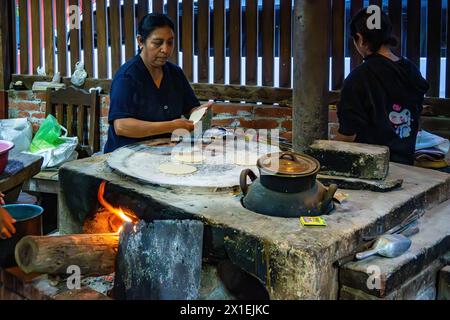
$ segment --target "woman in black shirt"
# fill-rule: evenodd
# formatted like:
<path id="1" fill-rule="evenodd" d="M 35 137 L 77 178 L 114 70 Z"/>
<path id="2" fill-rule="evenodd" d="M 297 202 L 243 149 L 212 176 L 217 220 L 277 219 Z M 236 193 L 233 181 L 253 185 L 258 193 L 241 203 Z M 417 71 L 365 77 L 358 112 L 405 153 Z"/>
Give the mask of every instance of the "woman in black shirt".
<path id="1" fill-rule="evenodd" d="M 364 59 L 364 63 L 354 69 L 346 79 L 341 94 L 341 99 L 338 105 L 339 130 L 336 139 L 342 141 L 364 143 L 389 146 L 391 161 L 410 165 L 414 164 L 414 156 L 416 140 L 424 96 L 429 89 L 428 83 L 421 75 L 417 67 L 406 58 L 398 57 L 391 51 L 391 47 L 396 45 L 397 41 L 392 35 L 392 26 L 387 15 L 381 12 L 381 28 L 375 29 L 369 29 L 368 20 L 371 16 L 365 8 L 355 15 L 351 22 L 350 27 L 355 46 Z"/>

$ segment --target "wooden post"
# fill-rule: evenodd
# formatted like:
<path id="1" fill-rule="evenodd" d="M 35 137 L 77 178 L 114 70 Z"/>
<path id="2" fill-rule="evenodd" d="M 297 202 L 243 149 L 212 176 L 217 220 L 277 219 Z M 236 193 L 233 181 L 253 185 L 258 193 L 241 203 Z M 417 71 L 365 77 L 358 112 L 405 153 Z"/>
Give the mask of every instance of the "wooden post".
<path id="1" fill-rule="evenodd" d="M 294 55 L 293 117 L 293 144 L 294 150 L 301 152 L 316 139 L 326 139 L 328 130 L 328 111 L 327 98 L 329 90 L 329 26 L 330 5 L 328 1 L 307 0 L 295 1 L 294 16 L 294 45 L 293 49 Z"/>
<path id="2" fill-rule="evenodd" d="M 11 76 L 14 69 L 14 51 L 15 46 L 12 34 L 14 30 L 13 23 L 15 18 L 14 5 L 14 0 L 4 0 L 0 2 L 0 119 L 4 119 L 8 117 L 8 95 L 6 91 L 8 91 L 11 80 Z"/>
<path id="3" fill-rule="evenodd" d="M 14 46 L 12 34 L 13 30 L 13 23 L 15 16 L 13 9 L 14 7 L 14 2 L 11 0 L 4 0 L 0 2 L 0 90 L 8 90 L 13 70 L 13 53 Z"/>

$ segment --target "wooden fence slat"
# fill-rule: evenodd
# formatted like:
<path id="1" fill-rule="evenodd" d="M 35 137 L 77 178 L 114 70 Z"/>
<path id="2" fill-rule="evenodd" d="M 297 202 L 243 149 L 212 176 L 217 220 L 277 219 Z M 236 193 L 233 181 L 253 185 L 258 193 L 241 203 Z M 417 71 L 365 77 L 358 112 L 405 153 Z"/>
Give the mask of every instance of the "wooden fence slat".
<path id="1" fill-rule="evenodd" d="M 164 13 L 163 10 L 164 5 L 164 1 L 162 0 L 152 0 L 152 12 L 157 13 Z"/>
<path id="2" fill-rule="evenodd" d="M 246 21 L 246 82 L 247 85 L 257 85 L 257 57 L 258 25 L 258 21 L 257 0 L 246 0 L 246 13 L 245 17 Z"/>
<path id="3" fill-rule="evenodd" d="M 357 51 L 353 43 L 353 40 L 350 34 L 348 38 L 348 43 L 345 45 L 348 45 L 350 50 L 351 64 L 351 70 L 352 70 L 356 67 L 361 64 L 363 60 L 359 53 Z M 351 2 L 350 17 L 348 17 L 348 21 L 360 10 L 363 8 L 363 0 L 352 0 Z"/>
<path id="4" fill-rule="evenodd" d="M 407 42 L 406 55 L 408 59 L 415 63 L 417 67 L 420 67 L 420 41 L 421 19 L 421 0 L 408 0 L 407 5 Z"/>
<path id="5" fill-rule="evenodd" d="M 110 0 L 110 9 L 109 7 L 110 18 L 109 22 L 111 26 L 111 32 L 110 36 L 111 40 L 111 58 L 112 78 L 115 74 L 120 67 L 122 63 L 122 36 L 120 18 L 120 0 Z"/>
<path id="6" fill-rule="evenodd" d="M 97 21 L 97 39 L 98 71 L 98 78 L 107 78 L 108 74 L 107 46 L 107 27 L 106 4 L 106 0 L 97 0 L 96 5 L 97 13 L 96 17 Z"/>
<path id="7" fill-rule="evenodd" d="M 383 7 L 382 2 L 384 1 L 382 0 L 370 0 L 369 3 L 371 5 L 375 5 L 379 6 L 382 10 Z"/>
<path id="8" fill-rule="evenodd" d="M 3 91 L 9 90 L 12 75 L 15 72 L 13 56 L 17 54 L 16 46 L 12 34 L 14 30 L 13 24 L 15 23 L 13 12 L 14 1 L 10 0 L 2 0 L 0 4 L 0 115 L 8 117 L 8 94 Z"/>
<path id="9" fill-rule="evenodd" d="M 45 50 L 46 74 L 49 75 L 54 75 L 54 38 L 53 17 L 52 19 L 53 13 L 53 0 L 44 0 L 44 28 Z"/>
<path id="10" fill-rule="evenodd" d="M 94 78 L 94 52 L 93 47 L 94 49 L 93 38 L 93 20 L 92 1 L 83 1 L 82 11 L 83 13 L 83 23 L 82 27 L 83 41 L 84 65 L 89 78 Z"/>
<path id="11" fill-rule="evenodd" d="M 52 89 L 47 89 L 45 95 L 46 93 L 46 98 L 45 113 L 45 117 L 46 117 L 50 114 L 55 114 L 53 113 L 54 107 L 55 106 L 51 103 Z"/>
<path id="12" fill-rule="evenodd" d="M 149 13 L 149 0 L 138 0 L 137 10 L 136 14 L 137 14 L 136 26 L 137 28 L 139 24 L 143 18 L 143 17 Z"/>
<path id="13" fill-rule="evenodd" d="M 89 117 L 89 140 L 88 142 L 92 149 L 92 153 L 96 153 L 96 152 L 100 151 L 100 126 L 98 120 L 100 116 L 100 110 L 98 102 L 99 96 L 93 91 L 90 98 Z M 78 106 L 81 107 L 83 106 Z"/>
<path id="14" fill-rule="evenodd" d="M 64 126 L 64 118 L 63 105 L 61 104 L 57 104 L 56 109 L 56 117 L 59 124 L 63 124 Z"/>
<path id="15" fill-rule="evenodd" d="M 428 31 L 427 38 L 428 36 L 427 47 L 427 79 L 430 85 L 430 90 L 428 95 L 434 97 L 439 97 L 440 81 L 440 54 L 441 32 L 441 26 L 442 0 L 434 0 L 432 1 L 428 1 Z"/>
<path id="16" fill-rule="evenodd" d="M 73 105 L 68 105 L 67 108 L 67 127 L 66 125 L 68 136 L 73 136 L 74 123 L 74 119 L 73 115 L 74 109 Z"/>
<path id="17" fill-rule="evenodd" d="M 279 87 L 291 87 L 291 61 L 292 57 L 291 46 L 292 12 L 292 0 L 281 0 L 280 7 L 280 53 L 279 76 Z"/>
<path id="18" fill-rule="evenodd" d="M 342 87 L 345 75 L 345 7 L 345 0 L 333 0 L 332 7 L 332 89 L 337 90 Z"/>
<path id="19" fill-rule="evenodd" d="M 57 15 L 56 13 L 57 25 L 57 43 L 58 65 L 58 70 L 61 76 L 67 76 L 67 49 L 66 26 L 66 7 L 65 0 L 56 0 L 56 9 Z"/>
<path id="20" fill-rule="evenodd" d="M 225 7 L 224 0 L 214 0 L 214 13 L 213 17 L 214 39 L 214 83 L 219 83 L 223 84 L 225 81 Z"/>
<path id="21" fill-rule="evenodd" d="M 191 82 L 193 81 L 193 0 L 184 0 L 182 3 L 182 41 L 183 63 L 183 70 L 188 80 Z"/>
<path id="22" fill-rule="evenodd" d="M 197 33 L 198 55 L 198 82 L 208 82 L 209 78 L 209 40 L 210 36 L 209 25 L 209 17 L 210 13 L 209 6 L 209 0 L 198 0 L 198 22 Z"/>
<path id="23" fill-rule="evenodd" d="M 79 125 L 85 123 L 85 108 L 84 108 L 81 106 L 80 105 L 77 109 L 77 131 L 78 143 L 81 145 L 83 145 L 84 141 L 84 130 L 83 125 Z"/>
<path id="24" fill-rule="evenodd" d="M 129 60 L 135 56 L 136 52 L 136 41 L 135 16 L 135 11 L 134 0 L 124 0 L 124 22 L 123 20 L 125 47 L 125 56 L 126 60 Z"/>
<path id="25" fill-rule="evenodd" d="M 229 3 L 230 6 L 229 11 L 229 36 L 230 66 L 229 75 L 230 73 L 230 84 L 241 84 L 241 24 L 241 0 L 230 0 Z"/>
<path id="26" fill-rule="evenodd" d="M 28 33 L 29 29 L 28 24 L 28 9 L 27 0 L 19 0 L 19 19 L 20 41 L 20 64 L 21 68 L 20 73 L 23 74 L 30 74 L 29 67 L 29 56 L 28 54 L 29 50 Z"/>
<path id="27" fill-rule="evenodd" d="M 262 46 L 262 86 L 273 86 L 274 82 L 274 0 L 263 0 L 262 17 L 261 26 L 263 43 Z"/>
<path id="28" fill-rule="evenodd" d="M 31 41 L 32 45 L 32 73 L 37 75 L 37 67 L 40 67 L 42 62 L 41 59 L 41 45 L 40 41 L 41 37 L 40 38 L 41 33 L 40 28 L 40 16 L 41 18 L 40 9 L 40 0 L 31 1 L 31 15 L 32 37 Z"/>
<path id="29" fill-rule="evenodd" d="M 11 6 L 9 15 L 12 41 L 13 46 L 11 46 L 11 56 L 12 54 L 11 60 L 12 64 L 11 69 L 11 74 L 18 72 L 19 72 L 18 55 L 17 42 L 18 44 L 19 39 L 17 39 L 17 30 L 18 26 L 16 24 L 16 20 L 15 20 L 17 13 L 17 0 L 7 0 L 11 2 Z"/>
<path id="30" fill-rule="evenodd" d="M 79 0 L 69 0 L 69 14 L 70 34 L 70 41 L 69 48 L 70 46 L 71 65 L 71 69 L 72 75 L 75 70 L 75 66 L 78 61 L 80 61 L 80 29 L 79 20 L 70 18 L 75 14 L 79 14 L 79 12 L 72 10 L 73 6 L 79 7 Z M 73 25 L 75 27 L 72 27 L 72 23 Z"/>
<path id="31" fill-rule="evenodd" d="M 392 33 L 394 37 L 398 40 L 398 47 L 393 50 L 395 54 L 399 56 L 402 55 L 402 0 L 390 0 L 389 3 L 389 17 L 392 23 L 393 28 Z"/>
<path id="32" fill-rule="evenodd" d="M 178 18 L 179 13 L 179 9 L 178 0 L 168 0 L 167 3 L 167 13 L 168 15 L 171 19 L 174 24 L 175 33 L 174 46 L 174 50 L 172 56 L 170 57 L 170 61 L 175 64 L 178 64 L 179 40 L 180 42 L 179 23 L 179 16 Z"/>

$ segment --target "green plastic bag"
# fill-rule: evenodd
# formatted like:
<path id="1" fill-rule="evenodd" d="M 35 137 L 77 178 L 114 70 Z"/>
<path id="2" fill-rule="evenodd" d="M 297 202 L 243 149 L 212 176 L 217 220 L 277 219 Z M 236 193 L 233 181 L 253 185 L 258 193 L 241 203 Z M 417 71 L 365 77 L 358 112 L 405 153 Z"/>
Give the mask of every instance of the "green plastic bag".
<path id="1" fill-rule="evenodd" d="M 53 115 L 49 114 L 40 127 L 32 141 L 30 147 L 30 152 L 35 153 L 41 150 L 53 148 L 57 147 L 66 141 L 61 136 L 61 126 Z"/>

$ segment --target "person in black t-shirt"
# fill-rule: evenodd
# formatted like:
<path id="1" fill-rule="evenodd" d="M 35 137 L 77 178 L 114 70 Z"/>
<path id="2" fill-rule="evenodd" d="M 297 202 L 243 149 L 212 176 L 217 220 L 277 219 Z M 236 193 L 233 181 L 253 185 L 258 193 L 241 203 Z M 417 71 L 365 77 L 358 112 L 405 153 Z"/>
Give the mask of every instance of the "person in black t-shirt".
<path id="1" fill-rule="evenodd" d="M 410 165 L 414 165 L 414 153 L 424 95 L 429 89 L 428 83 L 421 75 L 417 67 L 406 58 L 398 57 L 391 51 L 391 47 L 396 45 L 397 41 L 391 34 L 392 26 L 386 14 L 381 13 L 381 28 L 369 29 L 368 20 L 372 15 L 367 13 L 367 9 L 363 9 L 354 16 L 351 22 L 350 27 L 355 46 L 364 59 L 364 63 L 353 70 L 345 80 L 337 110 L 339 122 L 339 128 L 336 140 L 389 146 L 391 161 Z"/>

